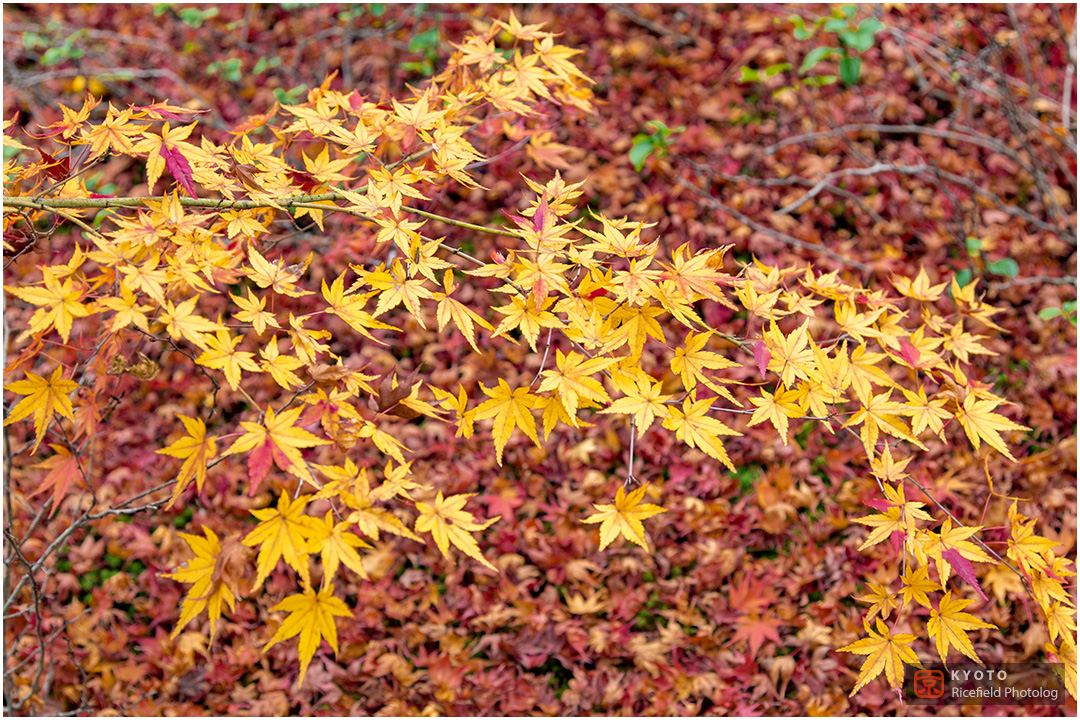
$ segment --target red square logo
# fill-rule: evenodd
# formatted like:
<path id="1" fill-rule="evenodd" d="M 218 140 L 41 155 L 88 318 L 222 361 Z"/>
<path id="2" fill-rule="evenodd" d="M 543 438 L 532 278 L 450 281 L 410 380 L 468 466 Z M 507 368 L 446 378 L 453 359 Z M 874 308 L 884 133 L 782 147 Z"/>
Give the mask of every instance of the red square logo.
<path id="1" fill-rule="evenodd" d="M 945 691 L 945 683 L 944 674 L 938 670 L 917 670 L 914 675 L 913 686 L 915 696 L 924 699 L 936 699 L 942 697 Z"/>

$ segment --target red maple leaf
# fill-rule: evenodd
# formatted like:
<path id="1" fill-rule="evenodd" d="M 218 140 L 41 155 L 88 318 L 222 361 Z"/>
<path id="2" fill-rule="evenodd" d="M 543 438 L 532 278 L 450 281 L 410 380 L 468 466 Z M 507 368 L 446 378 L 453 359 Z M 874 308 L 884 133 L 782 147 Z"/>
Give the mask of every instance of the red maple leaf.
<path id="1" fill-rule="evenodd" d="M 731 641 L 746 640 L 748 644 L 750 657 L 755 656 L 763 643 L 767 640 L 780 644 L 780 638 L 777 628 L 785 624 L 779 618 L 771 617 L 767 618 L 754 614 L 741 616 L 736 622 L 737 629 Z"/>

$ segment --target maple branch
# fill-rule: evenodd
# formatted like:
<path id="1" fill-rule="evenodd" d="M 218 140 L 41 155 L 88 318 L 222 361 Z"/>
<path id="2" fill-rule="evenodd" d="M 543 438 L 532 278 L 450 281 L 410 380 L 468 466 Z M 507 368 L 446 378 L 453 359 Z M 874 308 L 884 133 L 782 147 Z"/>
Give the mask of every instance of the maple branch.
<path id="1" fill-rule="evenodd" d="M 712 179 L 718 179 L 733 183 L 743 182 L 760 187 L 779 187 L 796 185 L 806 187 L 812 187 L 816 184 L 810 179 L 797 176 L 778 178 L 764 178 L 746 174 L 732 175 L 702 164 L 689 158 L 675 155 L 676 159 L 693 168 L 696 172 L 705 174 Z M 885 218 L 867 204 L 863 198 L 851 191 L 833 184 L 827 184 L 823 190 L 845 198 L 854 202 L 876 222 L 885 222 Z"/>
<path id="2" fill-rule="evenodd" d="M 38 647 L 43 649 L 38 656 L 38 664 L 28 692 L 22 699 L 12 704 L 12 709 L 18 710 L 35 695 L 39 688 L 40 679 L 44 669 L 45 656 L 44 647 L 46 641 L 42 627 L 41 598 L 40 588 L 33 577 L 34 571 L 30 563 L 18 547 L 14 547 L 16 540 L 6 526 L 3 532 L 13 550 L 14 556 L 25 569 L 26 574 L 24 578 L 29 576 L 30 588 L 33 599 L 33 614 L 34 618 L 32 622 L 38 642 Z M 8 670 L 9 663 L 5 663 L 5 679 L 18 668 Z M 11 648 L 13 652 L 17 644 L 13 643 Z"/>
<path id="3" fill-rule="evenodd" d="M 1066 241 L 1076 245 L 1075 229 L 1052 224 L 1042 220 L 1017 206 L 1008 204 L 999 196 L 982 188 L 969 178 L 928 165 L 899 165 L 887 163 L 876 163 L 873 167 L 877 167 L 881 173 L 890 172 L 906 175 L 917 176 L 945 190 L 949 189 L 942 179 L 963 186 L 971 192 L 989 200 L 1000 210 L 1011 216 L 1020 218 L 1038 228 L 1058 234 Z M 746 182 L 767 187 L 797 184 L 809 186 L 814 193 L 808 193 L 795 202 L 789 204 L 780 214 L 788 214 L 804 202 L 824 190 L 844 195 L 861 202 L 857 195 L 828 184 L 821 188 L 816 187 L 820 184 L 800 177 L 763 179 L 742 175 L 713 174 L 729 182 Z M 870 175 L 865 169 L 839 170 L 829 174 L 847 174 Z M 694 161 L 684 160 L 698 171 L 705 171 L 704 167 Z"/>
<path id="4" fill-rule="evenodd" d="M 541 376 L 544 370 L 550 352 L 552 336 L 554 328 L 549 326 L 545 344 L 545 348 L 537 374 L 531 382 L 529 386 L 534 385 Z"/>
<path id="5" fill-rule="evenodd" d="M 1032 71 L 1030 58 L 1027 46 L 1027 38 L 1022 24 L 1020 23 L 1016 13 L 1015 8 L 1012 4 L 1007 4 L 1006 7 L 1009 18 L 1014 30 L 1017 34 L 1019 42 L 1021 58 L 1026 81 L 1028 86 L 1028 91 L 1027 103 L 1029 108 L 1033 108 L 1034 101 L 1036 93 L 1035 81 Z"/>
<path id="6" fill-rule="evenodd" d="M 482 233 L 499 236 L 512 237 L 521 239 L 524 235 L 514 231 L 488 227 L 462 221 L 415 208 L 402 206 L 403 211 L 418 215 L 426 218 L 436 220 L 454 226 Z"/>
<path id="7" fill-rule="evenodd" d="M 1022 286 L 1036 284 L 1061 285 L 1077 285 L 1077 276 L 1065 276 L 1055 277 L 1042 275 L 1023 278 L 1017 278 L 1012 280 L 999 282 L 992 282 L 988 284 L 989 288 L 996 291 L 1005 289 L 1016 286 Z"/>
<path id="8" fill-rule="evenodd" d="M 823 254 L 842 264 L 856 268 L 867 273 L 872 273 L 874 269 L 863 263 L 843 256 L 821 245 L 807 242 L 765 226 L 713 197 L 709 194 L 683 178 L 676 178 L 676 182 L 698 195 L 715 209 L 728 213 L 744 224 L 779 241 L 792 246 Z"/>
<path id="9" fill-rule="evenodd" d="M 32 197 L 35 199 L 40 199 L 56 188 L 59 187 L 84 174 L 98 165 L 107 161 L 107 156 L 102 155 L 88 163 L 77 171 L 60 180 L 58 180 L 41 190 Z M 83 162 L 83 158 L 89 153 L 89 147 L 86 154 L 75 163 L 77 166 Z"/>
<path id="10" fill-rule="evenodd" d="M 180 348 L 173 339 L 164 337 L 158 337 L 135 326 L 132 326 L 134 330 L 142 334 L 148 338 L 157 342 L 168 343 L 173 349 L 191 360 L 198 371 L 210 380 L 214 387 L 214 391 L 213 396 L 216 398 L 221 389 L 219 384 L 215 378 L 210 374 L 208 369 L 198 363 L 193 355 Z M 207 418 L 207 424 L 218 410 L 216 402 Z M 258 405 L 252 401 L 252 403 L 256 408 Z"/>
<path id="11" fill-rule="evenodd" d="M 402 205 L 402 211 L 412 212 L 453 225 L 490 234 L 520 238 L 520 235 L 513 235 L 507 232 L 497 231 L 485 227 L 459 221 L 432 213 L 428 213 Z M 366 215 L 350 208 L 302 203 L 297 203 L 294 207 L 299 207 L 329 211 L 339 212 L 368 219 Z M 463 251 L 440 240 L 439 247 L 468 261 L 479 267 L 485 265 L 483 261 Z M 506 280 L 507 284 L 514 288 L 521 296 L 527 297 L 528 293 L 512 281 Z M 421 235 L 420 237 L 427 242 L 432 242 L 432 238 Z"/>
<path id="12" fill-rule="evenodd" d="M 916 174 L 925 170 L 930 170 L 929 166 L 918 166 L 906 167 L 878 162 L 868 167 L 860 168 L 845 168 L 827 173 L 805 193 L 778 210 L 776 214 L 785 215 L 790 214 L 831 185 L 833 179 L 850 175 L 867 176 L 890 172 L 895 172 L 903 174 Z"/>
<path id="13" fill-rule="evenodd" d="M 955 517 L 927 488 L 912 477 L 908 476 L 904 481 L 910 481 L 921 491 L 932 500 L 934 504 L 952 520 L 959 527 L 967 527 L 964 523 Z M 1010 564 L 999 554 L 980 538 L 973 536 L 972 539 L 982 548 L 990 554 L 1003 565 L 1011 570 L 1026 581 L 1023 574 L 1016 568 Z"/>
<path id="14" fill-rule="evenodd" d="M 623 484 L 625 488 L 633 481 L 636 480 L 634 473 L 635 452 L 636 428 L 636 416 L 631 416 L 630 429 L 630 444 L 629 451 L 628 474 Z"/>
<path id="15" fill-rule="evenodd" d="M 907 125 L 895 125 L 872 123 L 855 123 L 840 126 L 830 130 L 806 133 L 786 138 L 764 148 L 765 154 L 774 155 L 779 149 L 794 144 L 799 144 L 832 137 L 837 137 L 855 132 L 876 132 L 888 134 L 919 134 L 976 145 L 1008 156 L 1030 172 L 1031 168 L 1025 163 L 1019 155 L 999 141 L 974 131 L 967 133 L 911 124 Z"/>
<path id="16" fill-rule="evenodd" d="M 613 4 L 611 9 L 626 17 L 636 24 L 661 37 L 671 37 L 677 48 L 696 44 L 695 38 L 678 32 L 662 26 L 644 17 L 628 6 L 621 4 Z"/>

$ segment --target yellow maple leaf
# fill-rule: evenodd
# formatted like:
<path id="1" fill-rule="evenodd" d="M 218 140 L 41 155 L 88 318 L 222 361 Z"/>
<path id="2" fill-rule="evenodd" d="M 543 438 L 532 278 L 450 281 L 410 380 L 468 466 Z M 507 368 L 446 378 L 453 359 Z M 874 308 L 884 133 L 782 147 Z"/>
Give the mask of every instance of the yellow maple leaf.
<path id="1" fill-rule="evenodd" d="M 473 424 L 475 417 L 475 411 L 467 408 L 468 397 L 463 386 L 459 385 L 459 390 L 456 396 L 448 391 L 432 386 L 432 390 L 440 404 L 447 408 L 452 409 L 455 413 L 458 426 L 454 437 L 472 438 L 473 432 Z"/>
<path id="2" fill-rule="evenodd" d="M 929 565 L 924 565 L 917 568 L 909 566 L 902 579 L 902 588 L 901 595 L 902 603 L 906 605 L 913 600 L 927 609 L 931 608 L 928 593 L 939 591 L 939 584 L 929 578 Z"/>
<path id="3" fill-rule="evenodd" d="M 622 485 L 617 491 L 614 505 L 594 504 L 597 513 L 583 519 L 583 523 L 601 523 L 600 532 L 600 547 L 601 551 L 620 535 L 632 542 L 648 550 L 642 521 L 660 513 L 667 512 L 664 508 L 650 504 L 641 504 L 649 485 L 643 485 L 628 495 Z"/>
<path id="4" fill-rule="evenodd" d="M 135 112 L 130 108 L 119 112 L 110 104 L 106 118 L 102 123 L 90 126 L 89 130 L 84 129 L 81 134 L 79 144 L 88 144 L 92 147 L 85 161 L 90 161 L 111 150 L 117 153 L 130 155 L 135 153 L 135 149 L 131 139 L 135 136 L 140 135 L 147 126 L 131 124 Z"/>
<path id="5" fill-rule="evenodd" d="M 912 425 L 912 432 L 916 437 L 928 428 L 944 440 L 944 421 L 952 417 L 952 413 L 945 409 L 946 399 L 937 397 L 929 398 L 921 384 L 917 393 L 912 393 L 906 389 L 901 388 L 907 400 L 905 404 L 909 409 Z"/>
<path id="6" fill-rule="evenodd" d="M 621 386 L 627 396 L 616 400 L 606 409 L 599 411 L 603 414 L 626 414 L 633 415 L 638 439 L 642 437 L 657 417 L 664 419 L 670 416 L 670 412 L 664 403 L 673 396 L 661 394 L 663 382 L 653 382 L 649 376 L 638 376 L 634 385 L 625 384 Z"/>
<path id="7" fill-rule="evenodd" d="M 396 259 L 391 265 L 389 272 L 382 270 L 373 271 L 367 274 L 367 281 L 371 288 L 379 292 L 379 298 L 372 315 L 377 317 L 402 303 L 422 327 L 426 328 L 420 301 L 433 298 L 432 291 L 425 286 L 427 280 L 423 277 L 409 277 L 405 264 Z"/>
<path id="8" fill-rule="evenodd" d="M 304 153 L 301 154 L 306 170 L 311 175 L 324 183 L 344 182 L 351 178 L 338 172 L 354 161 L 350 158 L 335 160 L 330 160 L 327 145 L 323 145 L 321 152 L 313 160 Z"/>
<path id="9" fill-rule="evenodd" d="M 335 617 L 349 617 L 353 614 L 342 600 L 334 596 L 332 582 L 317 591 L 308 586 L 300 593 L 289 596 L 270 609 L 271 613 L 281 611 L 290 613 L 271 639 L 263 649 L 264 653 L 277 643 L 299 635 L 298 651 L 300 662 L 300 671 L 296 686 L 300 687 L 310 662 L 324 638 L 337 654 L 338 648 Z"/>
<path id="10" fill-rule="evenodd" d="M 924 267 L 920 265 L 920 270 L 913 282 L 910 278 L 900 276 L 891 278 L 893 285 L 901 294 L 924 302 L 934 302 L 940 297 L 948 283 L 944 282 L 937 285 L 931 285 L 929 278 Z"/>
<path id="11" fill-rule="evenodd" d="M 801 417 L 805 414 L 799 403 L 800 392 L 796 389 L 783 390 L 781 385 L 775 394 L 771 394 L 764 389 L 760 389 L 761 397 L 749 397 L 750 402 L 757 406 L 747 427 L 753 426 L 768 420 L 775 428 L 780 435 L 784 445 L 788 445 L 788 419 Z"/>
<path id="12" fill-rule="evenodd" d="M 621 346 L 624 342 L 629 344 L 632 356 L 640 357 L 648 337 L 652 337 L 661 342 L 665 342 L 665 336 L 661 325 L 655 318 L 663 313 L 663 309 L 647 302 L 639 307 L 628 307 L 621 305 L 617 307 L 612 319 L 621 324 L 618 328 L 610 337 L 602 348 L 601 352 L 610 352 Z"/>
<path id="13" fill-rule="evenodd" d="M 1051 643 L 1046 643 L 1043 648 L 1050 655 L 1052 660 L 1056 660 L 1052 666 L 1055 673 L 1061 678 L 1067 689 L 1074 699 L 1077 697 L 1077 681 L 1078 677 L 1077 666 L 1077 660 L 1075 642 L 1070 642 L 1071 638 L 1067 638 L 1062 641 L 1060 648 Z"/>
<path id="14" fill-rule="evenodd" d="M 263 424 L 242 421 L 241 426 L 246 432 L 224 453 L 224 457 L 244 452 L 252 452 L 248 464 L 253 493 L 256 486 L 266 475 L 272 462 L 285 471 L 293 474 L 312 484 L 316 484 L 301 454 L 300 449 L 329 444 L 329 440 L 324 440 L 295 425 L 304 408 L 298 407 L 278 414 L 271 408 L 267 409 Z"/>
<path id="15" fill-rule="evenodd" d="M 719 286 L 721 284 L 733 286 L 735 278 L 718 270 L 722 264 L 724 256 L 732 245 L 691 255 L 688 244 L 683 244 L 672 255 L 672 264 L 659 263 L 666 271 L 660 275 L 666 281 L 671 282 L 676 290 L 686 302 L 691 303 L 702 297 L 719 302 L 732 310 L 736 309 L 735 305 L 724 296 Z"/>
<path id="16" fill-rule="evenodd" d="M 835 320 L 842 330 L 860 343 L 864 343 L 866 337 L 877 338 L 883 334 L 872 326 L 885 309 L 881 308 L 869 313 L 859 313 L 854 302 L 846 301 L 836 305 L 835 312 Z"/>
<path id="17" fill-rule="evenodd" d="M 181 615 L 170 637 L 176 638 L 185 626 L 205 610 L 208 610 L 212 639 L 215 635 L 217 622 L 221 617 L 223 604 L 229 606 L 230 610 L 235 610 L 235 596 L 233 591 L 223 579 L 214 577 L 218 557 L 221 552 L 220 541 L 213 531 L 204 525 L 203 529 L 204 537 L 179 532 L 196 556 L 176 570 L 163 576 L 185 583 L 191 584 L 181 606 Z"/>
<path id="18" fill-rule="evenodd" d="M 1060 636 L 1065 643 L 1074 642 L 1077 636 L 1076 611 L 1069 603 L 1069 599 L 1064 601 L 1055 601 L 1046 611 L 1047 628 L 1052 642 Z"/>
<path id="19" fill-rule="evenodd" d="M 871 594 L 855 598 L 861 602 L 865 602 L 871 605 L 866 616 L 867 621 L 873 619 L 878 615 L 884 620 L 889 617 L 893 609 L 899 605 L 896 593 L 889 590 L 886 586 L 875 583 L 869 583 Z"/>
<path id="20" fill-rule="evenodd" d="M 809 380 L 812 375 L 816 375 L 814 353 L 808 344 L 809 340 L 807 331 L 809 318 L 801 326 L 788 335 L 784 335 L 777 326 L 775 320 L 771 320 L 770 329 L 763 334 L 763 339 L 771 354 L 767 369 L 778 373 L 785 388 L 792 388 L 796 379 Z"/>
<path id="21" fill-rule="evenodd" d="M 29 330 L 33 333 L 41 333 L 55 326 L 65 344 L 69 340 L 74 318 L 89 316 L 93 311 L 78 302 L 83 293 L 82 287 L 73 284 L 72 278 L 68 278 L 62 283 L 51 273 L 45 272 L 43 287 L 16 287 L 4 286 L 4 289 L 20 299 L 43 308 L 34 313 L 29 324 Z"/>
<path id="22" fill-rule="evenodd" d="M 25 396 L 9 413 L 4 422 L 5 427 L 32 414 L 37 438 L 30 453 L 35 453 L 44 437 L 54 413 L 58 413 L 75 423 L 70 395 L 79 387 L 74 381 L 61 378 L 63 367 L 58 365 L 47 380 L 43 377 L 31 372 L 26 372 L 27 378 L 7 385 L 6 389 Z"/>
<path id="23" fill-rule="evenodd" d="M 965 655 L 981 665 L 982 661 L 978 657 L 966 631 L 982 628 L 995 629 L 995 626 L 980 620 L 969 613 L 962 612 L 973 600 L 961 598 L 952 598 L 950 590 L 940 599 L 938 610 L 931 610 L 931 615 L 927 625 L 928 633 L 935 641 L 936 647 L 943 663 L 947 663 L 947 657 L 950 646 L 955 648 Z"/>
<path id="24" fill-rule="evenodd" d="M 127 326 L 132 324 L 149 334 L 149 327 L 146 313 L 152 310 L 151 306 L 139 304 L 136 296 L 126 285 L 120 285 L 121 297 L 108 297 L 98 300 L 99 306 L 116 311 L 109 330 L 114 333 Z"/>
<path id="25" fill-rule="evenodd" d="M 983 530 L 981 526 L 967 527 L 961 526 L 953 527 L 951 519 L 946 519 L 938 533 L 927 531 L 920 531 L 912 547 L 921 563 L 925 563 L 926 556 L 934 559 L 941 582 L 941 586 L 944 591 L 952 569 L 952 562 L 943 555 L 948 551 L 955 551 L 960 557 L 958 563 L 964 561 L 990 563 L 995 563 L 981 548 L 966 539 Z"/>
<path id="26" fill-rule="evenodd" d="M 248 276 L 261 288 L 271 288 L 274 292 L 291 297 L 299 297 L 313 293 L 296 289 L 295 284 L 306 269 L 306 263 L 299 266 L 285 266 L 281 260 L 272 263 L 267 260 L 252 247 L 249 247 L 249 260 L 251 267 L 247 272 Z"/>
<path id="27" fill-rule="evenodd" d="M 1011 453 L 999 433 L 1005 431 L 1027 431 L 1031 429 L 1018 424 L 992 411 L 1004 401 L 1000 399 L 989 399 L 979 400 L 973 392 L 964 399 L 963 405 L 958 408 L 956 415 L 975 450 L 980 448 L 980 441 L 984 441 L 993 448 L 1015 463 L 1016 459 Z"/>
<path id="28" fill-rule="evenodd" d="M 377 320 L 369 313 L 362 310 L 368 299 L 372 297 L 374 293 L 360 294 L 346 294 L 344 288 L 344 274 L 341 274 L 328 289 L 324 279 L 322 286 L 322 295 L 330 307 L 328 311 L 341 317 L 349 326 L 369 339 L 376 340 L 368 329 L 396 329 L 391 326 Z"/>
<path id="29" fill-rule="evenodd" d="M 263 334 L 267 327 L 281 328 L 279 322 L 273 314 L 265 310 L 265 298 L 255 296 L 250 288 L 246 288 L 246 297 L 229 294 L 234 302 L 241 308 L 240 312 L 235 313 L 233 317 L 242 322 L 251 323 L 257 334 Z"/>
<path id="30" fill-rule="evenodd" d="M 536 445 L 541 446 L 536 431 L 535 420 L 531 411 L 535 406 L 537 398 L 529 393 L 528 388 L 511 389 L 505 380 L 499 379 L 497 387 L 489 389 L 480 383 L 481 390 L 490 398 L 475 409 L 474 420 L 495 419 L 492 431 L 495 444 L 498 464 L 502 464 L 503 451 L 515 427 L 520 427 Z"/>
<path id="31" fill-rule="evenodd" d="M 849 366 L 849 374 L 852 386 L 861 401 L 867 402 L 873 385 L 877 385 L 889 387 L 899 387 L 882 368 L 875 367 L 877 363 L 889 357 L 884 353 L 868 353 L 866 344 L 861 344 L 851 352 Z"/>
<path id="32" fill-rule="evenodd" d="M 169 121 L 164 123 L 160 136 L 149 133 L 143 133 L 143 138 L 132 148 L 136 153 L 148 152 L 146 165 L 147 169 L 147 184 L 151 194 L 157 181 L 168 164 L 176 179 L 189 192 L 194 189 L 191 183 L 191 166 L 189 161 L 200 152 L 198 148 L 183 141 L 188 138 L 197 123 L 171 129 Z M 187 175 L 183 175 L 186 169 Z"/>
<path id="33" fill-rule="evenodd" d="M 287 492 L 282 492 L 276 507 L 250 511 L 260 522 L 243 540 L 243 544 L 249 547 L 260 547 L 257 562 L 257 575 L 252 589 L 259 588 L 281 559 L 298 572 L 306 587 L 310 585 L 310 577 L 307 546 L 313 531 L 313 523 L 317 521 L 303 514 L 312 496 L 303 495 L 291 501 Z"/>
<path id="34" fill-rule="evenodd" d="M 448 551 L 450 543 L 469 556 L 492 570 L 497 570 L 481 553 L 478 545 L 470 532 L 484 530 L 499 519 L 493 518 L 483 523 L 475 523 L 473 515 L 463 509 L 465 502 L 474 494 L 461 494 L 444 498 L 440 490 L 433 505 L 417 501 L 416 506 L 420 514 L 415 523 L 415 531 L 420 532 L 430 532 L 445 559 L 451 560 Z"/>
<path id="35" fill-rule="evenodd" d="M 502 335 L 516 328 L 520 328 L 521 333 L 525 336 L 534 352 L 537 350 L 536 341 L 541 327 L 554 328 L 561 328 L 563 323 L 552 313 L 547 308 L 554 303 L 555 298 L 549 297 L 543 301 L 539 313 L 533 303 L 528 302 L 526 298 L 514 295 L 508 305 L 494 307 L 491 309 L 506 316 L 495 330 L 493 337 Z"/>
<path id="36" fill-rule="evenodd" d="M 579 406 L 593 401 L 609 403 L 611 399 L 599 381 L 590 376 L 618 362 L 616 358 L 597 357 L 588 359 L 583 355 L 572 351 L 563 355 L 562 350 L 557 350 L 556 366 L 558 370 L 544 370 L 542 374 L 545 379 L 538 388 L 539 392 L 555 392 L 560 399 L 572 424 L 577 425 L 576 415 Z"/>
<path id="37" fill-rule="evenodd" d="M 374 505 L 375 498 L 372 493 L 368 491 L 365 479 L 362 488 L 358 479 L 354 493 L 343 493 L 342 497 L 345 503 L 352 511 L 347 518 L 348 523 L 355 523 L 360 532 L 378 542 L 381 532 L 387 532 L 420 542 L 420 538 L 416 535 L 396 516 L 386 509 Z"/>
<path id="38" fill-rule="evenodd" d="M 860 689 L 883 672 L 891 687 L 900 688 L 905 675 L 904 664 L 923 667 L 910 645 L 916 639 L 914 635 L 906 633 L 893 634 L 880 618 L 876 622 L 877 633 L 871 629 L 868 621 L 864 621 L 864 627 L 869 636 L 839 649 L 842 652 L 848 652 L 868 656 L 858 674 L 857 682 L 850 695 L 854 695 Z"/>
<path id="39" fill-rule="evenodd" d="M 191 480 L 195 479 L 198 491 L 202 492 L 207 470 L 207 464 L 216 454 L 216 436 L 206 436 L 206 424 L 200 419 L 194 419 L 182 415 L 178 415 L 187 432 L 187 436 L 156 452 L 184 460 L 176 480 L 174 491 L 166 509 L 171 508 Z"/>
<path id="40" fill-rule="evenodd" d="M 335 523 L 333 517 L 333 511 L 328 510 L 322 521 L 312 519 L 310 523 L 310 532 L 308 553 L 320 553 L 324 571 L 323 588 L 330 586 L 340 564 L 344 564 L 366 580 L 367 576 L 356 548 L 367 548 L 371 546 L 348 529 L 352 523 L 348 521 Z"/>
<path id="41" fill-rule="evenodd" d="M 288 391 L 303 386 L 303 381 L 291 371 L 304 367 L 304 363 L 292 355 L 280 354 L 276 336 L 259 352 L 263 360 L 262 371 L 270 373 L 277 384 Z"/>
<path id="42" fill-rule="evenodd" d="M 244 340 L 243 334 L 233 338 L 227 330 L 217 330 L 214 336 L 206 337 L 205 345 L 206 349 L 195 361 L 199 364 L 209 368 L 222 370 L 230 387 L 234 390 L 238 389 L 243 369 L 257 373 L 263 371 L 256 362 L 253 353 L 235 350 L 236 346 Z"/>
<path id="43" fill-rule="evenodd" d="M 677 439 L 685 442 L 691 447 L 695 447 L 722 463 L 732 471 L 736 471 L 719 436 L 741 436 L 739 432 L 733 430 L 707 414 L 712 406 L 712 397 L 694 401 L 688 396 L 683 402 L 682 410 L 673 407 L 669 408 L 669 416 L 663 420 L 663 427 L 675 431 Z"/>
<path id="44" fill-rule="evenodd" d="M 895 437 L 906 440 L 926 451 L 926 446 L 909 432 L 906 425 L 900 416 L 910 414 L 911 410 L 908 406 L 890 400 L 892 390 L 877 395 L 869 394 L 866 398 L 861 398 L 862 406 L 845 422 L 843 428 L 861 424 L 860 435 L 868 457 L 874 457 L 874 448 L 882 431 Z"/>
<path id="45" fill-rule="evenodd" d="M 162 307 L 163 315 L 158 319 L 164 323 L 171 338 L 176 339 L 184 338 L 201 349 L 206 350 L 210 342 L 205 333 L 213 333 L 223 331 L 223 327 L 219 324 L 194 313 L 196 304 L 199 298 L 195 296 L 175 306 L 167 299 Z"/>
<path id="46" fill-rule="evenodd" d="M 590 83 L 594 82 L 568 59 L 582 51 L 555 44 L 552 36 L 546 33 L 542 39 L 534 39 L 534 49 L 541 61 L 558 77 L 568 83 L 577 79 Z M 530 28 L 535 26 L 525 26 Z"/>
<path id="47" fill-rule="evenodd" d="M 474 311 L 450 296 L 454 289 L 453 271 L 447 269 L 443 277 L 445 293 L 434 293 L 434 297 L 438 301 L 437 312 L 438 327 L 441 332 L 451 319 L 476 353 L 480 353 L 474 337 L 474 323 L 480 325 L 490 331 L 494 331 L 493 327 Z"/>
<path id="48" fill-rule="evenodd" d="M 1014 500 L 1008 511 L 1008 516 L 1010 523 L 1010 535 L 1008 543 L 1007 557 L 1017 562 L 1020 566 L 1029 576 L 1038 571 L 1045 571 L 1048 567 L 1045 554 L 1060 543 L 1034 534 L 1035 519 L 1029 519 L 1017 513 L 1017 501 Z"/>
<path id="49" fill-rule="evenodd" d="M 722 369 L 739 367 L 739 363 L 734 362 L 717 353 L 703 350 L 712 333 L 691 333 L 687 335 L 685 344 L 676 348 L 671 364 L 672 371 L 681 375 L 683 384 L 687 391 L 694 391 L 699 381 L 737 406 L 742 406 L 729 391 L 704 374 L 704 369 Z"/>
<path id="50" fill-rule="evenodd" d="M 140 266 L 130 262 L 119 266 L 119 270 L 125 276 L 121 283 L 132 291 L 142 291 L 152 298 L 160 305 L 165 305 L 165 289 L 163 285 L 168 283 L 168 274 L 166 270 L 157 268 L 161 260 L 160 253 L 155 252 L 144 262 Z"/>

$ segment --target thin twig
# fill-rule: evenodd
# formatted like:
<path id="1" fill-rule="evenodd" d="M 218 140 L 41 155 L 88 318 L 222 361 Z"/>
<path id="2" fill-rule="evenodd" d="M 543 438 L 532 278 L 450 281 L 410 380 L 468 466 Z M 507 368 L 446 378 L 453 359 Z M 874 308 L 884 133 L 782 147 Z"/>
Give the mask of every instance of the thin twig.
<path id="1" fill-rule="evenodd" d="M 678 183 L 696 193 L 709 204 L 715 208 L 731 215 L 744 224 L 777 240 L 789 245 L 825 255 L 840 263 L 860 270 L 867 273 L 871 273 L 873 268 L 863 263 L 843 256 L 821 245 L 803 241 L 786 234 L 760 224 L 751 218 L 721 202 L 696 186 L 682 178 L 676 178 Z"/>

